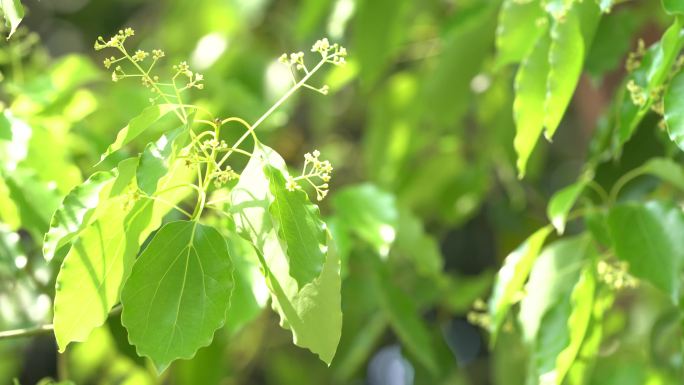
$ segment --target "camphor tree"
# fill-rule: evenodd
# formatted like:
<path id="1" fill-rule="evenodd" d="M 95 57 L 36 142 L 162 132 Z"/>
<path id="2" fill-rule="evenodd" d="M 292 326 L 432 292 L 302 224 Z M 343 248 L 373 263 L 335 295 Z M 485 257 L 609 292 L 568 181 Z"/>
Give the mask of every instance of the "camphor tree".
<path id="1" fill-rule="evenodd" d="M 293 87 L 253 124 L 236 117 L 220 119 L 200 107 L 184 102 L 182 93 L 190 88 L 203 89 L 203 77 L 183 62 L 173 67 L 174 73 L 167 81 L 154 73 L 156 63 L 165 56 L 162 50 L 128 52 L 125 43 L 135 32 L 128 27 L 107 40 L 100 37 L 95 44 L 95 50 L 112 49 L 115 55 L 104 59 L 104 67 L 112 70 L 112 81 L 135 79 L 152 92 L 151 105 L 121 130 L 102 156 L 102 160 L 139 136 L 150 125 L 170 112 L 177 116 L 179 126 L 166 131 L 157 141 L 148 144 L 139 156 L 124 160 L 113 170 L 98 172 L 69 193 L 54 215 L 44 241 L 44 256 L 49 260 L 63 247 L 69 248 L 57 277 L 54 307 L 54 329 L 60 352 L 71 342 L 85 340 L 93 329 L 104 323 L 113 307 L 121 306 L 121 321 L 138 353 L 149 357 L 161 373 L 176 358 L 191 358 L 200 347 L 210 345 L 214 332 L 244 309 L 231 308 L 231 294 L 235 291 L 233 257 L 242 252 L 236 245 L 241 234 L 254 249 L 263 279 L 270 291 L 274 310 L 280 314 L 282 326 L 292 331 L 294 343 L 309 349 L 330 365 L 339 340 L 342 318 L 340 307 L 340 266 L 317 206 L 310 201 L 304 188 L 312 188 L 319 202 L 326 196 L 333 166 L 316 151 L 306 154 L 301 175 L 291 176 L 280 154 L 260 142 L 255 129 L 298 89 L 308 88 L 326 95 L 327 87 L 311 87 L 308 80 L 326 64 L 344 65 L 345 48 L 321 39 L 310 50 L 320 58 L 310 69 L 302 52 L 282 56 L 279 61 L 290 69 Z M 204 209 L 216 210 L 225 216 L 226 238 L 213 226 L 201 223 Z M 231 145 L 221 139 L 221 129 L 245 129 L 245 133 Z M 246 156 L 250 160 L 239 174 L 230 165 L 231 156 Z M 176 210 L 188 218 L 160 225 L 168 210 Z M 189 195 L 196 200 L 191 213 L 176 205 Z M 248 138 L 252 138 L 251 152 L 240 147 Z M 153 238 L 136 259 L 142 244 L 154 232 Z M 220 187 L 231 184 L 229 194 Z"/>
<path id="2" fill-rule="evenodd" d="M 684 379 L 681 304 L 684 234 L 683 193 L 684 9 L 680 1 L 542 0 L 454 1 L 360 0 L 265 2 L 249 7 L 232 2 L 163 0 L 164 7 L 120 12 L 136 26 L 95 41 L 96 58 L 103 61 L 105 72 L 80 55 L 53 60 L 43 53 L 38 37 L 18 25 L 24 14 L 19 1 L 0 2 L 10 38 L 0 51 L 2 113 L 0 120 L 0 353 L 0 380 L 16 378 L 30 335 L 54 335 L 59 353 L 57 379 L 86 383 L 379 383 L 395 376 L 416 384 L 679 384 Z M 310 50 L 272 57 L 273 44 L 298 47 L 324 32 L 350 49 L 320 38 Z M 205 42 L 220 42 L 215 66 L 195 70 Z M 158 11 L 160 24 L 144 29 L 139 21 Z M 197 46 L 188 59 L 168 68 L 167 59 L 185 55 L 192 44 Z M 283 84 L 266 91 L 263 83 Z M 104 9 L 103 2 L 83 12 Z M 331 93 L 335 101 L 315 97 Z"/>

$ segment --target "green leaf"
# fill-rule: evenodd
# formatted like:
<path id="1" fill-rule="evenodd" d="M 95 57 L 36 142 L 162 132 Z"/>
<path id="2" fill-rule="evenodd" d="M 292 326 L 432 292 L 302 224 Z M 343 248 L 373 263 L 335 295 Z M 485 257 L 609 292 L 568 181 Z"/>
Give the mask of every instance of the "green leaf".
<path id="1" fill-rule="evenodd" d="M 302 287 L 320 275 L 326 258 L 327 246 L 327 237 L 326 224 L 322 221 L 318 206 L 310 202 L 307 194 L 303 190 L 288 191 L 286 187 L 287 179 L 287 170 L 268 164 L 264 168 L 264 173 L 269 181 L 269 186 L 273 199 L 270 205 L 269 210 L 279 236 L 285 242 L 286 246 L 289 268 L 289 274 L 297 281 L 298 285 Z"/>
<path id="2" fill-rule="evenodd" d="M 70 140 L 74 140 L 71 136 L 67 136 L 62 130 L 57 131 L 48 124 L 34 123 L 32 127 L 32 134 L 26 159 L 22 162 L 22 166 L 35 170 L 38 177 L 41 180 L 55 185 L 61 194 L 66 194 L 74 187 L 82 182 L 82 176 L 80 170 L 73 161 Z"/>
<path id="3" fill-rule="evenodd" d="M 630 48 L 631 40 L 637 29 L 641 27 L 643 18 L 631 10 L 632 9 L 622 9 L 612 11 L 608 17 L 602 17 L 595 34 L 591 47 L 584 64 L 584 70 L 595 80 L 601 81 L 604 75 L 618 68 L 622 63 Z"/>
<path id="4" fill-rule="evenodd" d="M 123 309 L 121 319 L 129 334 L 129 339 L 136 347 L 138 354 L 150 357 L 160 373 L 166 369 L 171 362 L 179 358 L 192 358 L 198 349 L 211 343 L 215 331 L 224 324 L 229 305 L 233 281 L 233 270 L 225 240 L 216 229 L 191 221 L 178 221 L 166 224 L 157 233 L 136 261 L 121 293 Z"/>
<path id="5" fill-rule="evenodd" d="M 560 301 L 554 304 L 544 316 L 541 323 L 537 337 L 532 347 L 532 367 L 528 375 L 533 377 L 532 384 L 546 384 L 546 379 L 549 379 L 548 384 L 557 384 L 553 379 L 554 372 L 556 368 L 556 360 L 558 356 L 569 343 L 568 320 L 572 312 L 569 295 Z"/>
<path id="6" fill-rule="evenodd" d="M 641 167 L 644 172 L 655 176 L 681 190 L 684 191 L 684 168 L 671 159 L 665 158 L 651 158 Z"/>
<path id="7" fill-rule="evenodd" d="M 231 333 L 236 333 L 245 325 L 258 316 L 266 305 L 269 299 L 268 288 L 261 272 L 259 259 L 252 245 L 234 232 L 230 231 L 225 234 L 229 253 L 234 267 L 234 284 L 230 304 L 230 314 L 226 321 L 226 326 Z"/>
<path id="8" fill-rule="evenodd" d="M 83 89 L 77 91 L 76 88 L 102 78 L 103 72 L 93 63 L 92 59 L 84 55 L 69 54 L 58 59 L 45 70 L 35 76 L 27 77 L 26 83 L 7 85 L 7 90 L 15 97 L 10 108 L 19 115 L 26 116 L 35 116 L 44 113 L 51 115 L 57 110 L 62 109 L 65 114 L 69 114 L 68 109 L 74 107 L 65 105 L 66 101 L 71 100 L 79 95 L 85 95 Z"/>
<path id="9" fill-rule="evenodd" d="M 285 166 L 284 160 L 273 150 L 263 145 L 259 145 L 242 173 L 238 183 L 231 192 L 232 205 L 236 210 L 234 217 L 237 228 L 243 237 L 251 241 L 257 252 L 270 290 L 274 308 L 281 316 L 281 326 L 292 331 L 294 343 L 315 353 L 325 362 L 329 364 L 334 356 L 340 338 L 342 322 L 340 286 L 340 263 L 339 258 L 330 241 L 326 260 L 320 275 L 313 281 L 300 288 L 289 272 L 287 251 L 284 242 L 280 239 L 273 219 L 270 214 L 270 209 L 273 199 L 270 192 L 268 179 L 264 172 L 264 167 L 268 165 L 283 170 Z"/>
<path id="10" fill-rule="evenodd" d="M 675 15 L 684 15 L 684 3 L 680 0 L 662 0 L 662 5 L 665 10 L 668 14 Z"/>
<path id="11" fill-rule="evenodd" d="M 646 203 L 627 203 L 614 206 L 609 212 L 608 221 L 609 232 L 613 242 L 616 255 L 629 264 L 629 272 L 635 276 L 648 281 L 668 294 L 676 304 L 679 299 L 679 274 L 684 258 L 684 250 L 681 243 L 681 235 L 684 231 L 684 215 L 680 209 L 658 201 L 654 201 Z"/>
<path id="12" fill-rule="evenodd" d="M 422 365 L 435 375 L 438 371 L 437 355 L 434 350 L 435 344 L 424 321 L 419 318 L 417 306 L 408 295 L 391 283 L 386 268 L 379 264 L 376 267 L 375 281 L 380 304 L 393 329 L 403 344 Z"/>
<path id="13" fill-rule="evenodd" d="M 663 97 L 664 109 L 664 119 L 667 126 L 667 131 L 671 140 L 681 149 L 684 150 L 684 71 L 680 71 L 671 81 L 669 86 Z"/>
<path id="14" fill-rule="evenodd" d="M 18 209 L 21 223 L 21 227 L 28 230 L 35 239 L 41 239 L 49 228 L 49 224 L 52 213 L 59 207 L 60 196 L 57 191 L 46 183 L 38 179 L 33 170 L 20 167 L 12 171 L 0 172 L 0 177 L 4 178 L 4 182 L 10 194 L 11 199 Z"/>
<path id="15" fill-rule="evenodd" d="M 539 256 L 531 270 L 525 289 L 526 294 L 520 304 L 519 318 L 523 336 L 526 342 L 530 343 L 535 340 L 544 315 L 557 303 L 569 296 L 579 277 L 581 269 L 589 256 L 597 253 L 591 242 L 591 238 L 586 235 L 559 240 L 546 247 Z"/>
<path id="16" fill-rule="evenodd" d="M 5 19 L 5 23 L 9 30 L 8 40 L 16 30 L 24 16 L 24 10 L 20 0 L 0 0 L 0 8 Z"/>
<path id="17" fill-rule="evenodd" d="M 354 45 L 353 50 L 361 65 L 361 71 L 360 76 L 363 84 L 367 89 L 374 84 L 388 65 L 393 56 L 401 46 L 407 31 L 405 23 L 411 5 L 411 1 L 379 0 L 365 0 L 359 2 L 355 11 L 354 26 Z M 382 24 L 377 22 L 383 20 Z"/>
<path id="18" fill-rule="evenodd" d="M 522 288 L 534 263 L 537 258 L 546 238 L 552 229 L 549 225 L 538 230 L 525 240 L 517 249 L 507 256 L 502 267 L 499 271 L 496 278 L 488 306 L 491 319 L 490 330 L 492 341 L 492 345 L 495 343 L 497 336 L 516 295 Z"/>
<path id="19" fill-rule="evenodd" d="M 32 135 L 32 128 L 22 120 L 15 117 L 9 109 L 5 109 L 0 116 L 0 169 L 13 170 L 17 167 L 17 165 L 27 157 L 28 153 L 29 142 Z"/>
<path id="20" fill-rule="evenodd" d="M 570 368 L 567 374 L 567 383 L 574 384 L 585 384 L 592 373 L 593 365 L 599 356 L 599 352 L 604 330 L 604 318 L 607 314 L 608 310 L 612 307 L 614 299 L 614 292 L 608 287 L 598 288 L 593 303 L 591 321 L 587 328 L 581 347 Z"/>
<path id="21" fill-rule="evenodd" d="M 542 0 L 541 3 L 547 13 L 556 19 L 562 19 L 567 16 L 568 13 L 572 7 L 577 1 L 575 0 Z"/>
<path id="22" fill-rule="evenodd" d="M 522 2 L 515 0 L 505 0 L 501 6 L 496 33 L 497 63 L 500 66 L 510 63 L 517 63 L 524 59 L 531 50 L 540 35 L 545 32 L 545 28 L 540 28 L 538 24 L 538 20 L 543 19 L 545 15 L 540 3 L 536 1 Z"/>
<path id="23" fill-rule="evenodd" d="M 135 190 L 134 174 L 136 159 L 132 158 L 120 164 L 125 166 L 119 170 L 119 175 L 112 186 L 109 199 L 101 203 L 96 214 L 97 219 L 80 233 L 65 258 L 57 278 L 53 322 L 60 351 L 64 351 L 71 341 L 85 341 L 93 329 L 99 327 L 106 321 L 110 309 L 118 300 L 121 285 L 129 274 L 134 260 L 142 244 L 153 230 L 159 227 L 162 219 L 170 209 L 169 205 L 155 200 L 143 198 L 131 205 L 131 192 Z M 160 190 L 186 182 L 191 173 L 183 162 L 176 162 L 169 174 L 160 181 L 159 186 Z M 172 189 L 158 196 L 166 202 L 176 203 L 188 193 L 182 189 Z"/>
<path id="24" fill-rule="evenodd" d="M 349 187 L 335 193 L 332 204 L 341 222 L 348 228 L 355 232 L 357 236 L 370 244 L 377 251 L 379 255 L 384 257 L 388 255 L 390 248 L 396 237 L 399 215 L 395 197 L 391 194 L 382 190 L 371 184 L 363 184 Z"/>
<path id="25" fill-rule="evenodd" d="M 442 256 L 437 240 L 425 231 L 422 221 L 416 216 L 407 210 L 402 210 L 400 213 L 398 230 L 396 244 L 396 252 L 412 262 L 418 274 L 435 277 L 442 271 L 444 262 Z"/>
<path id="26" fill-rule="evenodd" d="M 102 171 L 94 174 L 82 184 L 74 188 L 64 199 L 61 206 L 54 213 L 50 222 L 50 227 L 44 238 L 43 249 L 43 253 L 46 260 L 50 261 L 54 256 L 58 249 L 70 242 L 79 232 L 89 224 L 87 217 L 97 207 L 100 202 L 102 192 L 105 188 L 116 176 L 115 171 Z"/>
<path id="27" fill-rule="evenodd" d="M 54 306 L 54 322 L 55 334 L 60 352 L 64 352 L 68 344 L 73 341 L 85 341 L 93 328 L 104 324 L 110 309 L 118 302 L 119 288 L 137 252 L 127 245 L 126 234 L 123 227 L 127 212 L 122 209 L 122 201 L 116 200 L 109 204 L 108 209 L 90 226 L 84 230 L 66 255 L 57 278 Z"/>
<path id="28" fill-rule="evenodd" d="M 573 364 L 578 358 L 580 354 L 591 323 L 595 296 L 597 287 L 597 280 L 593 266 L 589 265 L 583 269 L 579 279 L 572 292 L 571 297 L 572 310 L 567 325 L 569 332 L 569 343 L 558 356 L 556 360 L 555 377 L 556 384 L 562 384 L 571 368 Z"/>
<path id="29" fill-rule="evenodd" d="M 455 123 L 459 124 L 467 112 L 474 93 L 471 86 L 472 79 L 482 72 L 483 64 L 490 57 L 495 38 L 496 26 L 496 13 L 498 2 L 478 2 L 469 7 L 464 7 L 441 37 L 442 41 L 442 50 L 433 67 L 429 67 L 429 75 L 422 78 L 422 87 L 419 97 L 407 112 L 415 114 L 411 117 L 420 121 L 412 124 L 422 128 L 425 124 L 452 129 Z M 414 140 L 420 143 L 429 138 L 430 130 L 423 129 L 414 133 L 408 143 L 415 148 Z"/>
<path id="30" fill-rule="evenodd" d="M 557 231 L 559 235 L 563 235 L 568 214 L 572 208 L 587 184 L 587 180 L 581 180 L 564 188 L 553 195 L 547 207 L 547 216 Z"/>
<path id="31" fill-rule="evenodd" d="M 108 156 L 121 148 L 142 133 L 146 129 L 155 122 L 160 119 L 168 113 L 176 110 L 179 106 L 175 104 L 160 104 L 147 107 L 141 114 L 130 120 L 129 124 L 119 131 L 115 140 L 106 150 L 101 156 L 100 162 Z"/>
<path id="32" fill-rule="evenodd" d="M 521 64 L 515 78 L 515 98 L 513 106 L 514 117 L 516 126 L 516 133 L 513 144 L 518 157 L 517 164 L 519 179 L 524 177 L 527 163 L 538 140 L 541 135 L 544 125 L 544 102 L 546 95 L 546 80 L 549 69 L 548 59 L 550 43 L 549 37 L 544 33 L 537 41 L 531 51 Z"/>
<path id="33" fill-rule="evenodd" d="M 139 157 L 139 161 L 136 173 L 136 179 L 139 188 L 148 195 L 152 195 L 156 190 L 159 180 L 168 173 L 169 166 L 172 164 L 178 151 L 187 144 L 188 134 L 188 125 L 183 125 L 164 134 L 155 143 L 149 143 Z"/>
<path id="34" fill-rule="evenodd" d="M 676 18 L 674 22 L 665 32 L 660 41 L 649 47 L 641 61 L 641 65 L 627 77 L 625 84 L 632 82 L 639 88 L 641 94 L 645 101 L 642 105 L 636 106 L 633 102 L 629 92 L 624 90 L 617 123 L 618 141 L 617 146 L 622 145 L 632 136 L 638 125 L 649 110 L 654 101 L 653 95 L 664 83 L 684 43 L 684 37 L 681 33 L 683 25 L 680 19 Z M 670 132 L 670 136 L 678 135 L 678 127 L 673 127 Z M 673 117 L 675 123 L 679 118 Z M 671 96 L 669 102 L 674 102 Z M 671 105 L 670 111 L 674 112 Z"/>
<path id="35" fill-rule="evenodd" d="M 545 137 L 550 140 L 553 136 L 570 102 L 582 72 L 582 67 L 595 29 L 598 24 L 600 13 L 598 8 L 592 1 L 582 1 L 574 4 L 571 9 L 564 18 L 554 21 L 550 31 L 551 42 L 548 55 L 549 69 L 546 86 L 546 94 L 544 106 L 544 113 Z"/>
<path id="36" fill-rule="evenodd" d="M 610 13 L 612 9 L 612 7 L 620 0 L 596 0 L 596 1 L 599 6 L 599 7 L 603 13 Z"/>

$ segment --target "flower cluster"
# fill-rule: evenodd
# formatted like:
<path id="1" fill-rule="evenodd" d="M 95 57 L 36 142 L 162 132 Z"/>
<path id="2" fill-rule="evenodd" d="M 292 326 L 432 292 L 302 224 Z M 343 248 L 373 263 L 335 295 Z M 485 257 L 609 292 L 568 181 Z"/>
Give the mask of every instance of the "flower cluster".
<path id="1" fill-rule="evenodd" d="M 635 52 L 630 52 L 627 58 L 626 62 L 625 67 L 628 72 L 632 72 L 637 69 L 641 66 L 641 62 L 646 52 L 645 44 L 643 40 L 639 39 L 637 44 L 637 48 Z"/>
<path id="2" fill-rule="evenodd" d="M 132 57 L 133 61 L 136 62 L 141 62 L 146 59 L 149 55 L 149 53 L 145 51 L 141 50 L 137 50 Z"/>
<path id="3" fill-rule="evenodd" d="M 646 104 L 647 100 L 646 94 L 643 88 L 640 86 L 632 79 L 627 83 L 626 87 L 630 95 L 633 104 L 639 107 L 643 107 Z"/>
<path id="4" fill-rule="evenodd" d="M 224 169 L 219 169 L 213 172 L 212 177 L 214 184 L 217 188 L 223 185 L 229 181 L 234 180 L 239 178 L 239 174 L 236 173 L 229 165 Z"/>
<path id="5" fill-rule="evenodd" d="M 117 34 L 116 34 L 107 41 L 106 42 L 102 36 L 98 37 L 94 45 L 94 50 L 101 50 L 105 48 L 118 48 L 122 47 L 125 41 L 129 37 L 134 36 L 135 32 L 132 28 L 126 28 L 123 30 L 119 30 Z"/>
<path id="6" fill-rule="evenodd" d="M 315 42 L 311 49 L 311 52 L 316 52 L 320 53 L 322 58 L 327 61 L 333 64 L 338 65 L 343 65 L 346 63 L 345 58 L 347 56 L 347 52 L 346 48 L 336 43 L 330 44 L 327 38 L 323 38 Z"/>
<path id="7" fill-rule="evenodd" d="M 301 188 L 297 181 L 303 180 L 307 181 L 315 190 L 317 195 L 317 200 L 321 201 L 327 195 L 329 186 L 328 183 L 331 179 L 331 174 L 333 170 L 331 163 L 327 160 L 320 161 L 320 153 L 317 149 L 310 153 L 306 153 L 304 157 L 305 160 L 301 175 L 297 177 L 288 176 L 286 183 L 286 188 L 290 191 L 294 191 Z"/>
<path id="8" fill-rule="evenodd" d="M 310 70 L 305 63 L 305 55 L 302 51 L 288 54 L 282 54 L 278 59 L 282 64 L 287 65 L 290 71 L 293 83 L 297 85 L 297 72 L 303 72 L 305 76 L 309 76 L 324 63 L 329 63 L 335 65 L 344 65 L 347 54 L 347 50 L 336 43 L 331 45 L 326 37 L 317 41 L 311 48 L 311 52 L 317 52 L 321 55 L 321 59 L 313 70 Z M 325 85 L 319 88 L 313 87 L 307 84 L 303 84 L 304 87 L 311 89 L 325 95 L 329 92 L 329 87 Z"/>
<path id="9" fill-rule="evenodd" d="M 201 83 L 203 80 L 203 75 L 199 73 L 194 73 L 191 71 L 187 62 L 184 61 L 179 64 L 173 66 L 174 71 L 177 71 L 173 77 L 174 83 L 177 76 L 184 76 L 187 78 L 187 82 L 185 86 L 182 90 L 192 88 L 203 89 L 204 85 Z"/>
<path id="10" fill-rule="evenodd" d="M 599 261 L 597 265 L 597 271 L 600 280 L 616 290 L 628 288 L 634 288 L 638 286 L 638 281 L 628 273 L 628 264 L 623 261 L 611 262 L 603 261 Z"/>
<path id="11" fill-rule="evenodd" d="M 467 321 L 473 325 L 478 326 L 485 329 L 489 329 L 491 324 L 491 317 L 488 312 L 486 303 L 481 299 L 479 298 L 473 303 L 472 310 L 467 313 Z"/>
<path id="12" fill-rule="evenodd" d="M 149 100 L 153 103 L 161 97 L 166 103 L 184 104 L 180 97 L 181 92 L 191 88 L 203 89 L 203 75 L 199 73 L 193 73 L 185 61 L 173 67 L 175 73 L 171 82 L 160 82 L 159 76 L 151 74 L 152 70 L 158 61 L 165 56 L 164 50 L 154 49 L 150 52 L 142 50 L 137 50 L 131 55 L 124 45 L 127 38 L 136 34 L 130 27 L 120 31 L 108 40 L 99 36 L 95 44 L 95 49 L 114 48 L 120 53 L 120 57 L 111 56 L 103 60 L 103 65 L 107 70 L 113 67 L 112 78 L 115 82 L 128 77 L 139 77 L 142 85 L 158 96 Z M 187 78 L 184 85 L 178 85 L 175 80 L 181 76 Z M 130 69 L 125 69 L 117 62 L 130 62 Z M 142 64 L 151 56 L 151 62 L 143 69 Z M 132 73 L 128 73 L 131 69 Z"/>
<path id="13" fill-rule="evenodd" d="M 219 151 L 228 149 L 229 146 L 227 144 L 224 140 L 220 140 L 220 141 L 214 138 L 203 141 L 200 145 L 200 148 L 204 150 L 209 150 L 213 149 Z"/>

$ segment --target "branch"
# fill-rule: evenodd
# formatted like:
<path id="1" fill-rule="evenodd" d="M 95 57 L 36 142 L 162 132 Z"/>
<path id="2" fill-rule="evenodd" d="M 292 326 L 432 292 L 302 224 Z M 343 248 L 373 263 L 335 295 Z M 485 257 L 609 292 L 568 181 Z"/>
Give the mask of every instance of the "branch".
<path id="1" fill-rule="evenodd" d="M 9 339 L 16 338 L 33 336 L 42 334 L 52 332 L 54 328 L 53 324 L 46 324 L 33 327 L 18 329 L 4 331 L 0 331 L 0 339 Z"/>
<path id="2" fill-rule="evenodd" d="M 27 337 L 38 335 L 51 332 L 55 329 L 53 324 L 45 324 L 41 325 L 32 327 L 17 329 L 4 331 L 0 331 L 0 340 L 5 339 L 9 339 Z M 109 316 L 115 315 L 120 313 L 123 305 L 119 304 L 114 306 L 110 312 L 109 311 Z"/>

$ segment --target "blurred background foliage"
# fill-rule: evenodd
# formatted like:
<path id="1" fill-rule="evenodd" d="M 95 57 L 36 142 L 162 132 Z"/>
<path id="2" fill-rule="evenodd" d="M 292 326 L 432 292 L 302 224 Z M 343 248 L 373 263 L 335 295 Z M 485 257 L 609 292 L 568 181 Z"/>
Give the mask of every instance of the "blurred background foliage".
<path id="1" fill-rule="evenodd" d="M 27 15 L 15 36 L 0 45 L 1 97 L 5 107 L 0 126 L 0 154 L 0 330 L 49 324 L 57 265 L 45 263 L 40 250 L 50 217 L 64 195 L 88 176 L 117 131 L 149 104 L 148 95 L 135 81 L 112 82 L 100 65 L 103 57 L 92 50 L 92 42 L 127 25 L 136 29 L 135 41 L 142 49 L 163 48 L 170 66 L 184 60 L 206 77 L 205 89 L 195 94 L 196 102 L 223 117 L 238 116 L 254 122 L 289 86 L 289 74 L 276 61 L 280 53 L 306 49 L 323 35 L 349 48 L 348 65 L 323 72 L 318 79 L 331 87 L 328 97 L 302 91 L 260 127 L 263 141 L 280 152 L 290 164 L 301 165 L 300 154 L 317 148 L 336 166 L 331 193 L 321 205 L 342 255 L 344 325 L 340 347 L 330 369 L 309 352 L 292 346 L 290 334 L 277 326 L 277 315 L 264 309 L 264 293 L 251 293 L 253 311 L 218 332 L 212 345 L 199 351 L 194 360 L 177 362 L 158 379 L 149 363 L 136 356 L 117 317 L 58 358 L 52 335 L 0 341 L 0 383 L 33 384 L 46 377 L 68 379 L 77 384 L 438 384 L 525 384 L 527 354 L 519 334 L 509 327 L 492 349 L 472 314 L 482 310 L 478 300 L 486 298 L 502 258 L 538 227 L 546 224 L 546 203 L 553 192 L 577 179 L 590 148 L 590 139 L 606 120 L 610 100 L 624 74 L 624 59 L 640 37 L 649 43 L 657 39 L 669 20 L 655 0 L 627 1 L 602 20 L 573 101 L 553 142 L 540 144 L 532 157 L 525 180 L 517 180 L 513 147 L 513 68 L 496 64 L 494 42 L 500 1 L 470 0 L 156 0 L 26 0 Z M 590 383 L 608 385 L 672 383 L 673 368 L 683 364 L 672 343 L 673 309 L 656 294 L 643 290 L 622 294 L 605 322 L 604 342 Z M 610 183 L 651 156 L 672 153 L 672 146 L 655 130 L 639 130 L 625 148 L 622 159 L 597 168 L 597 180 Z M 143 149 L 132 144 L 101 167 L 106 168 Z M 150 130 L 140 143 L 146 143 L 160 131 Z M 647 188 L 648 179 L 632 185 L 632 189 Z"/>

